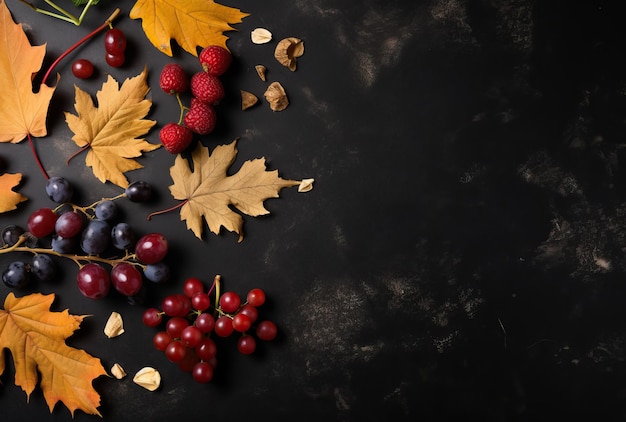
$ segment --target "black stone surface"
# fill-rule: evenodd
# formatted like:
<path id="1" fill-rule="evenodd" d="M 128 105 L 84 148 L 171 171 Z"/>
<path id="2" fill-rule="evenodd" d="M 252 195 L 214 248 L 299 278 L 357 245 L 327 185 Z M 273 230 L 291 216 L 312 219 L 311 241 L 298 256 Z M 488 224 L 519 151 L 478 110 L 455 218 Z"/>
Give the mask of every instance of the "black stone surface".
<path id="1" fill-rule="evenodd" d="M 290 188 L 266 203 L 271 215 L 245 219 L 243 243 L 232 232 L 197 240 L 175 213 L 145 221 L 147 213 L 175 204 L 167 188 L 174 157 L 160 149 L 139 159 L 145 168 L 127 174 L 130 180 L 146 180 L 156 187 L 157 199 L 148 205 L 123 205 L 124 218 L 141 232 L 160 231 L 170 239 L 174 283 L 150 290 L 146 303 L 155 304 L 192 275 L 209 281 L 219 272 L 227 289 L 243 293 L 253 287 L 264 287 L 270 300 L 261 313 L 279 323 L 279 340 L 261 346 L 256 356 L 239 356 L 232 341 L 221 344 L 216 378 L 208 385 L 197 385 L 150 345 L 154 330 L 141 326 L 142 306 L 130 306 L 118 295 L 97 302 L 83 298 L 74 285 L 75 266 L 65 263 L 59 283 L 33 286 L 31 290 L 57 294 L 55 309 L 92 315 L 68 342 L 101 358 L 106 368 L 118 361 L 131 375 L 146 364 L 157 367 L 164 375 L 161 389 L 151 394 L 126 379 L 100 378 L 94 384 L 101 395 L 103 420 L 291 420 L 314 421 L 441 420 L 522 421 L 583 419 L 622 420 L 626 417 L 625 310 L 626 187 L 623 167 L 626 129 L 626 34 L 620 2 L 420 0 L 416 1 L 245 0 L 226 3 L 251 14 L 228 35 L 235 61 L 223 79 L 228 96 L 219 107 L 218 129 L 200 141 L 210 148 L 240 138 L 234 172 L 243 161 L 261 156 L 286 179 L 316 178 L 314 190 L 303 195 Z M 128 63 L 121 69 L 107 68 L 100 37 L 71 55 L 91 59 L 100 73 L 88 82 L 72 77 L 69 58 L 56 69 L 62 75 L 49 112 L 49 135 L 34 142 L 48 172 L 74 180 L 82 204 L 119 193 L 119 188 L 98 183 L 80 157 L 64 164 L 75 148 L 63 114 L 73 110 L 73 84 L 94 94 L 109 72 L 120 82 L 148 67 L 153 107 L 150 116 L 161 125 L 179 117 L 176 102 L 158 89 L 158 73 L 164 64 L 174 60 L 195 72 L 197 59 L 174 46 L 174 58 L 165 57 L 146 40 L 139 22 L 127 18 L 133 1 L 102 2 L 79 28 L 38 15 L 16 0 L 7 4 L 34 44 L 48 43 L 44 67 L 119 6 L 125 15 L 115 24 L 129 35 Z M 29 212 L 50 204 L 43 192 L 45 180 L 36 167 L 27 143 L 0 145 L 7 171 L 25 173 L 20 192 L 30 198 L 17 212 L 0 215 L 0 225 L 25 224 Z M 70 413 L 60 404 L 50 414 L 39 388 L 29 398 L 13 383 L 14 369 L 7 352 L 8 367 L 0 378 L 0 410 L 3 420 L 71 420 Z M 242 113 L 238 95 L 241 88 L 262 96 L 266 86 L 255 74 L 256 64 L 268 66 L 268 80 L 283 83 L 292 103 L 284 112 L 274 113 L 264 103 Z M 302 38 L 306 46 L 295 73 L 283 68 L 272 58 L 276 40 L 291 36 Z M 101 331 L 112 310 L 124 315 L 127 333 L 110 341 Z M 249 34 L 257 26 L 273 31 L 273 43 L 252 45 Z M 75 421 L 98 419 L 77 411 Z M 0 264 L 6 266 L 14 258 L 0 254 Z M 147 137 L 158 143 L 158 126 Z M 0 286 L 3 298 L 10 289 Z"/>

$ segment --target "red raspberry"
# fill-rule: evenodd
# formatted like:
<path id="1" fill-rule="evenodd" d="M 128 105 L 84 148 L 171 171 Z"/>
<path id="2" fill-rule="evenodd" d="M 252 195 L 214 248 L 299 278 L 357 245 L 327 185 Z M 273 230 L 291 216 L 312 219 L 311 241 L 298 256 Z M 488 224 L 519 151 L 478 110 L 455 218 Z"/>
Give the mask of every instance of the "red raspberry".
<path id="1" fill-rule="evenodd" d="M 160 86 L 163 91 L 169 94 L 181 93 L 187 90 L 189 86 L 188 76 L 182 67 L 176 63 L 169 63 L 163 67 L 160 76 Z"/>
<path id="2" fill-rule="evenodd" d="M 219 76 L 225 73 L 232 61 L 232 57 L 229 51 L 217 45 L 205 47 L 199 54 L 199 61 L 204 71 L 214 76 Z"/>
<path id="3" fill-rule="evenodd" d="M 173 154 L 177 154 L 188 148 L 193 139 L 193 133 L 187 127 L 174 123 L 168 123 L 161 129 L 159 134 L 161 142 L 167 151 Z"/>
<path id="4" fill-rule="evenodd" d="M 196 98 L 192 98 L 190 110 L 184 115 L 184 124 L 193 132 L 202 135 L 208 134 L 214 130 L 217 119 L 216 112 L 214 107 L 201 101 Z"/>
<path id="5" fill-rule="evenodd" d="M 200 71 L 192 76 L 191 81 L 191 91 L 194 97 L 207 104 L 216 105 L 224 98 L 225 92 L 222 84 L 218 77 L 209 74 L 203 71 Z"/>

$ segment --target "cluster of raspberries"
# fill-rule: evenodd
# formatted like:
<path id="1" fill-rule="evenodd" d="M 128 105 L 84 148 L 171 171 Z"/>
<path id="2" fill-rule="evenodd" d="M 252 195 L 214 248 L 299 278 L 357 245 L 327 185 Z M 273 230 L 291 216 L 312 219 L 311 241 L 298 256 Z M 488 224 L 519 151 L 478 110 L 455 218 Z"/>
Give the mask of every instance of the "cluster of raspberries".
<path id="1" fill-rule="evenodd" d="M 190 80 L 184 69 L 178 63 L 170 63 L 164 66 L 160 75 L 160 87 L 166 93 L 178 96 L 190 88 L 193 97 L 189 108 L 183 107 L 179 97 L 179 103 L 182 108 L 180 121 L 176 123 L 169 123 L 162 127 L 159 134 L 161 143 L 167 151 L 173 154 L 181 153 L 189 147 L 193 140 L 194 134 L 205 135 L 210 133 L 214 130 L 217 120 L 215 106 L 224 98 L 225 92 L 219 77 L 226 72 L 232 61 L 232 56 L 229 51 L 219 46 L 208 46 L 201 51 L 198 57 L 203 70 L 194 74 Z"/>

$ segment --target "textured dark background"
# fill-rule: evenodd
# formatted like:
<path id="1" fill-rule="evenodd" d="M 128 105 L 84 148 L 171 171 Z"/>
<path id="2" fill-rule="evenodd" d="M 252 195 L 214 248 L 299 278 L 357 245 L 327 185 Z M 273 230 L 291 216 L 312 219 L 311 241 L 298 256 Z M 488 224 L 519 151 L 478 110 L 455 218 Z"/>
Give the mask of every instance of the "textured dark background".
<path id="1" fill-rule="evenodd" d="M 228 97 L 219 107 L 218 130 L 200 141 L 210 148 L 240 138 L 236 169 L 245 160 L 262 156 L 287 179 L 316 178 L 314 191 L 303 195 L 290 188 L 266 203 L 271 215 L 260 218 L 245 217 L 245 239 L 240 245 L 232 232 L 197 240 L 175 213 L 146 221 L 146 213 L 175 204 L 167 189 L 173 157 L 161 149 L 139 159 L 145 168 L 128 174 L 129 180 L 146 180 L 156 188 L 157 200 L 145 205 L 122 203 L 124 218 L 140 232 L 160 231 L 170 239 L 174 281 L 150 291 L 148 304 L 178 290 L 185 277 L 197 276 L 209 282 L 217 272 L 223 276 L 225 288 L 243 293 L 254 286 L 266 289 L 270 301 L 261 313 L 279 323 L 279 341 L 263 345 L 254 357 L 238 356 L 233 339 L 220 344 L 218 372 L 210 385 L 198 385 L 150 346 L 154 330 L 140 326 L 141 307 L 132 307 L 117 295 L 98 302 L 83 298 L 74 285 L 76 268 L 68 263 L 58 284 L 33 286 L 32 290 L 58 294 L 54 309 L 92 315 L 69 343 L 101 358 L 106 368 L 118 361 L 131 375 L 145 364 L 157 367 L 164 374 L 161 390 L 150 394 L 127 379 L 97 379 L 105 421 L 189 419 L 242 420 L 249 418 L 316 421 L 433 420 L 560 420 L 574 416 L 616 421 L 626 418 L 625 332 L 626 187 L 623 180 L 626 103 L 626 32 L 619 2 L 586 1 L 470 0 L 410 1 L 244 0 L 225 3 L 251 14 L 227 36 L 236 61 L 224 79 Z M 73 83 L 94 94 L 109 72 L 120 81 L 148 67 L 154 105 L 150 117 L 160 123 L 147 137 L 158 143 L 158 127 L 178 117 L 176 102 L 158 89 L 159 68 L 175 59 L 193 73 L 199 68 L 195 58 L 176 47 L 171 60 L 147 42 L 138 22 L 127 18 L 133 1 L 102 1 L 80 28 L 37 15 L 18 1 L 8 0 L 8 6 L 35 45 L 47 42 L 46 65 L 105 18 L 117 4 L 124 14 L 115 24 L 129 35 L 128 62 L 121 70 L 107 67 L 100 36 L 70 56 L 91 58 L 101 73 L 91 81 L 78 81 L 69 73 L 71 58 L 56 69 L 62 75 L 49 112 L 49 136 L 35 141 L 49 174 L 67 176 L 79 189 L 77 200 L 85 204 L 120 192 L 117 187 L 99 184 L 80 157 L 65 165 L 66 158 L 76 149 L 62 113 L 73 110 Z M 26 174 L 20 192 L 30 198 L 17 212 L 0 215 L 0 224 L 24 224 L 30 211 L 50 204 L 27 144 L 0 146 L 8 171 Z M 50 415 L 38 389 L 28 401 L 14 383 L 11 365 L 0 378 L 0 410 L 3 420 L 70 420 L 69 412 L 60 404 Z M 292 103 L 287 110 L 274 114 L 265 103 L 243 113 L 239 108 L 240 88 L 261 96 L 265 88 L 253 69 L 259 62 L 269 67 L 268 80 L 282 82 Z M 304 39 L 305 53 L 293 74 L 273 60 L 275 41 L 290 35 Z M 100 332 L 112 309 L 124 315 L 127 333 L 111 341 Z M 273 43 L 253 45 L 248 33 L 258 26 L 273 31 Z M 97 420 L 78 411 L 75 421 Z M 2 254 L 0 264 L 6 265 L 14 258 Z"/>

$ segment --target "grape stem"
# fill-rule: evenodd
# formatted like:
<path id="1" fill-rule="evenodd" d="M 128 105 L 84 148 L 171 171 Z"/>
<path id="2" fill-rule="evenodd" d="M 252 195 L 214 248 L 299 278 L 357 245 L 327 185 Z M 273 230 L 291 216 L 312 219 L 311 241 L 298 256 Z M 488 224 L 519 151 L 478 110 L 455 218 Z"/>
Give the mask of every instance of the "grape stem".
<path id="1" fill-rule="evenodd" d="M 72 46 L 58 57 L 51 65 L 45 74 L 42 80 L 42 84 L 45 84 L 48 77 L 56 65 L 64 58 L 81 45 L 103 30 L 110 27 L 111 22 L 116 19 L 120 12 L 118 7 L 109 17 L 105 22 L 93 31 L 84 37 Z"/>
<path id="2" fill-rule="evenodd" d="M 82 268 L 85 264 L 82 262 L 101 262 L 113 266 L 122 262 L 126 262 L 141 268 L 143 270 L 145 270 L 146 266 L 136 261 L 136 255 L 131 253 L 126 252 L 124 256 L 119 258 L 105 258 L 94 255 L 88 255 L 66 254 L 57 252 L 52 249 L 44 248 L 33 248 L 26 246 L 22 246 L 30 236 L 26 235 L 22 235 L 14 245 L 0 249 L 0 254 L 3 254 L 13 252 L 29 252 L 35 254 L 42 253 L 52 255 L 69 259 L 76 263 L 79 268 Z"/>

